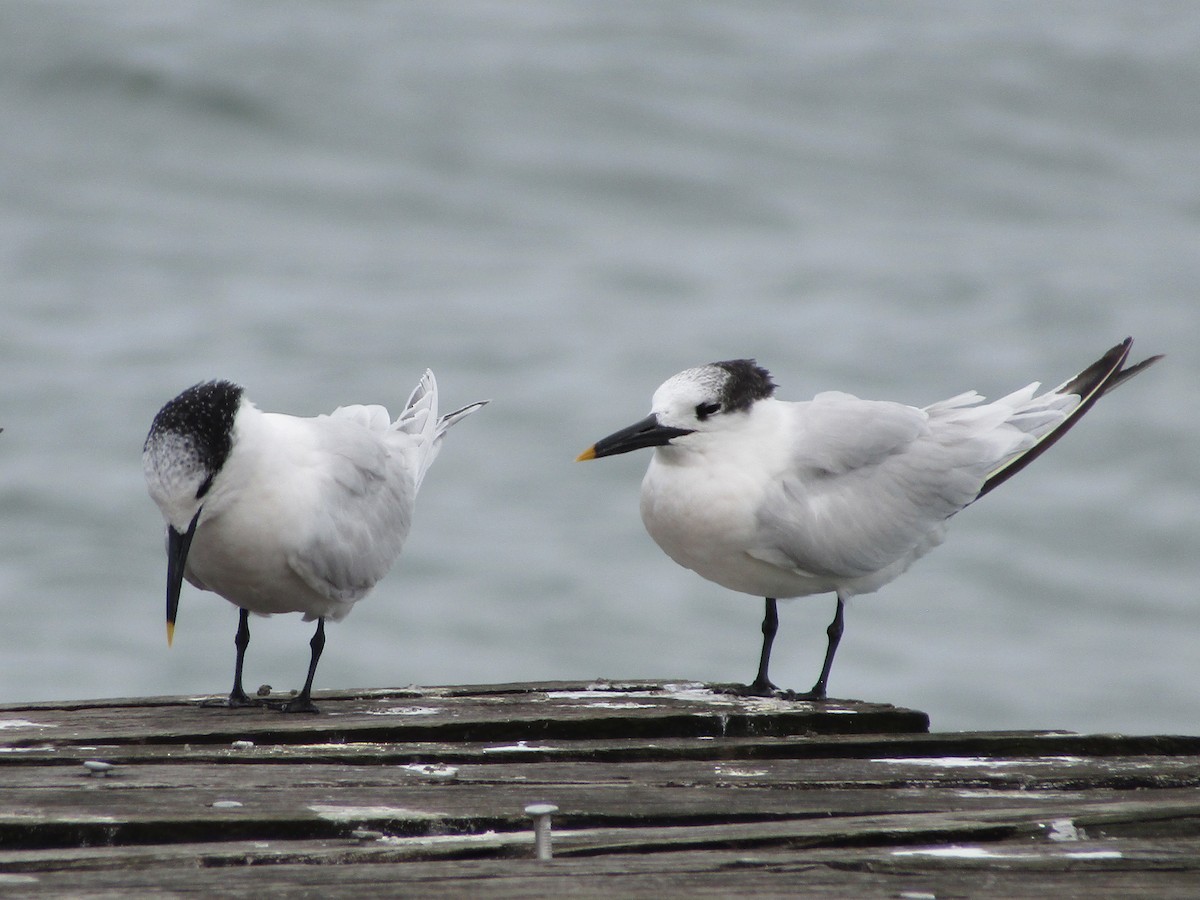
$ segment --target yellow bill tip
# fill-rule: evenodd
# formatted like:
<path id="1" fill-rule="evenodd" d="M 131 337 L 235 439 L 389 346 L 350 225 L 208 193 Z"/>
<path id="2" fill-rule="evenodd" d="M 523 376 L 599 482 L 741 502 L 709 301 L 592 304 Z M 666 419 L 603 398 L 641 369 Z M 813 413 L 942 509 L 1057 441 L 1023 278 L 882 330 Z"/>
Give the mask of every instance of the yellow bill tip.
<path id="1" fill-rule="evenodd" d="M 595 447 L 594 445 L 585 450 L 576 458 L 575 462 L 591 460 L 596 458 Z"/>
<path id="2" fill-rule="evenodd" d="M 166 631 L 168 646 L 170 647 L 173 642 L 173 636 L 175 628 L 175 623 L 170 621 L 166 622 Z"/>

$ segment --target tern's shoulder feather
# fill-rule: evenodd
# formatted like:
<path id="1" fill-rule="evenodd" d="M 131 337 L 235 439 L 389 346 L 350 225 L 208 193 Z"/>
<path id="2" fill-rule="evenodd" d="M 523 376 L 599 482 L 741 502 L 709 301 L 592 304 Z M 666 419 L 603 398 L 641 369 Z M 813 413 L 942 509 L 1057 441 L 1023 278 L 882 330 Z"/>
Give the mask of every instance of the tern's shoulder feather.
<path id="1" fill-rule="evenodd" d="M 928 427 L 926 414 L 915 408 L 892 402 L 863 400 L 842 392 L 824 392 L 807 403 L 789 404 L 792 421 L 791 457 L 795 474 L 810 470 L 832 474 L 842 474 L 876 464 L 910 446 Z"/>
<path id="2" fill-rule="evenodd" d="M 986 465 L 974 448 L 937 428 L 926 411 L 897 403 L 861 400 L 846 394 L 829 393 L 794 406 L 791 465 L 770 487 L 758 511 L 758 545 L 750 554 L 774 564 L 837 579 L 864 578 L 914 558 L 939 540 L 946 519 L 973 500 L 986 474 Z"/>
<path id="3" fill-rule="evenodd" d="M 439 418 L 436 382 L 432 372 L 427 370 L 394 423 L 384 407 L 375 405 L 346 406 L 310 421 L 316 447 L 313 467 L 318 486 L 318 510 L 306 535 L 288 562 L 312 588 L 332 599 L 354 602 L 366 593 L 392 567 L 410 528 L 416 495 L 447 431 L 452 425 L 484 404 L 479 402 Z"/>
<path id="4" fill-rule="evenodd" d="M 349 405 L 336 408 L 328 417 L 342 419 L 357 423 L 370 432 L 381 434 L 385 433 L 391 426 L 391 420 L 387 409 L 380 405 Z"/>
<path id="5" fill-rule="evenodd" d="M 313 589 L 330 600 L 353 601 L 362 597 L 388 572 L 398 556 L 410 528 L 416 488 L 411 459 L 387 444 L 387 427 L 379 428 L 388 416 L 382 406 L 341 407 L 332 414 L 294 422 L 306 424 L 310 443 L 306 451 L 293 446 L 294 457 L 304 472 L 313 511 L 287 560 L 292 569 Z"/>

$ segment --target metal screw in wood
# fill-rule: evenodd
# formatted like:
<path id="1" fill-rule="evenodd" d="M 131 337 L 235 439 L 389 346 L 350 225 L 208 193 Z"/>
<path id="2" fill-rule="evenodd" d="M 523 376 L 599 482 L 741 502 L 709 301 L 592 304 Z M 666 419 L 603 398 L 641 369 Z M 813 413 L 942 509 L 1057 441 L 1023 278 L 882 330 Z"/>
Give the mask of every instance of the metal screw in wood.
<path id="1" fill-rule="evenodd" d="M 524 808 L 525 813 L 533 818 L 535 845 L 535 857 L 540 860 L 548 860 L 552 858 L 551 816 L 558 811 L 558 806 L 546 803 L 530 804 Z"/>

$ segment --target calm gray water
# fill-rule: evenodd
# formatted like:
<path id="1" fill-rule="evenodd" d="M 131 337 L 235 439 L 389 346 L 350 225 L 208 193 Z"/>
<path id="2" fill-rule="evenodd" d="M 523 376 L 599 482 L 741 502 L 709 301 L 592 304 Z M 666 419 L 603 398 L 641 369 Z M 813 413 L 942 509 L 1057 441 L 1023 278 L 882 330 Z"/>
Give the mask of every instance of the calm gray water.
<path id="1" fill-rule="evenodd" d="M 1126 334 L 1169 359 L 1105 401 L 1043 460 L 955 520 L 946 544 L 889 587 L 853 602 L 831 692 L 927 709 L 936 728 L 1030 728 L 1195 733 L 1200 727 L 1200 434 L 1195 399 L 1200 367 L 1200 5 L 1191 2 L 627 3 L 7 2 L 0 20 L 0 701 L 228 691 L 236 611 L 217 596 L 185 588 L 174 649 L 164 643 L 162 523 L 142 484 L 140 448 L 154 411 L 184 386 L 216 375 L 241 381 L 261 408 L 310 415 L 349 401 L 400 404 L 427 365 L 436 371 L 447 407 L 490 396 L 494 403 L 454 431 L 424 486 L 413 535 L 397 568 L 329 637 L 317 688 L 593 677 L 747 680 L 756 662 L 762 601 L 723 590 L 672 564 L 643 533 L 636 507 L 645 454 L 575 465 L 582 447 L 645 414 L 653 388 L 679 369 L 718 358 L 757 356 L 793 400 L 830 388 L 921 405 L 973 387 L 992 397 L 1033 380 L 1061 382 Z M 773 674 L 779 683 L 806 689 L 818 671 L 832 597 L 785 603 Z M 299 687 L 311 628 L 294 616 L 254 621 L 246 682 Z"/>

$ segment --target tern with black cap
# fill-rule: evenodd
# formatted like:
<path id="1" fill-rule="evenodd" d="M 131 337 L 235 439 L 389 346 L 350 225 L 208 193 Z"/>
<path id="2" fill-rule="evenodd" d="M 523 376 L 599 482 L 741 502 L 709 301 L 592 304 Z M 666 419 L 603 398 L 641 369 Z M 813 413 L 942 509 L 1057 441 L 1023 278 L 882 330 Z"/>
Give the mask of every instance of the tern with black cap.
<path id="1" fill-rule="evenodd" d="M 168 566 L 166 596 L 167 640 L 172 641 L 183 580 L 218 594 L 239 608 L 234 686 L 224 705 L 235 707 L 261 704 L 243 691 L 242 668 L 249 637 L 249 612 L 265 616 L 296 611 L 319 623 L 310 643 L 310 663 L 303 689 L 282 708 L 289 712 L 316 712 L 309 693 L 325 641 L 324 620 L 341 620 L 392 567 L 410 530 L 416 494 L 449 428 L 487 402 L 474 403 L 439 417 L 437 385 L 432 372 L 427 370 L 394 423 L 383 406 L 350 405 L 311 419 L 261 412 L 244 395 L 242 387 L 226 380 L 195 384 L 164 405 L 155 417 L 144 446 L 143 465 L 149 493 L 166 519 Z"/>
<path id="2" fill-rule="evenodd" d="M 580 462 L 649 447 L 655 450 L 641 487 L 640 515 L 650 536 L 675 562 L 728 589 L 765 598 L 762 645 L 756 677 L 740 692 L 824 700 L 831 667 L 843 631 L 845 602 L 854 595 L 872 592 L 896 578 L 943 539 L 949 518 L 1027 466 L 1071 428 L 1101 397 L 1161 358 L 1157 356 L 1126 366 L 1132 340 L 1126 339 L 1076 376 L 1045 393 L 1036 382 L 988 404 L 974 390 L 920 409 L 899 403 L 863 400 L 843 392 L 825 392 L 804 403 L 778 400 L 770 373 L 750 358 L 722 361 L 682 371 L 657 388 L 648 417 L 599 441 L 579 455 Z M 811 691 L 781 692 L 768 678 L 770 656 L 778 625 L 777 600 L 833 592 L 837 601 L 822 668 Z"/>

